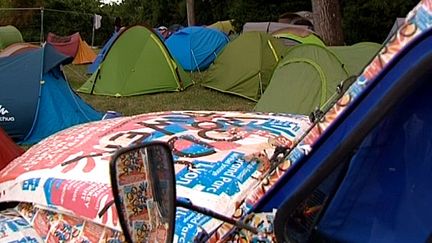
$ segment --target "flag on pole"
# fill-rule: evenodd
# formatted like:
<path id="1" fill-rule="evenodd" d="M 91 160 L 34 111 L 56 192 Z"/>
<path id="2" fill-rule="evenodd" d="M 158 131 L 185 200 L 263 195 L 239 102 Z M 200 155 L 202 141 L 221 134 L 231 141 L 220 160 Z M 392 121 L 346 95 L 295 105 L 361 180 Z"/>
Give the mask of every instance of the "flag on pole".
<path id="1" fill-rule="evenodd" d="M 96 30 L 100 28 L 101 26 L 101 22 L 102 16 L 100 15 L 95 14 L 94 17 L 93 26 L 94 24 L 94 29 L 96 29 Z"/>

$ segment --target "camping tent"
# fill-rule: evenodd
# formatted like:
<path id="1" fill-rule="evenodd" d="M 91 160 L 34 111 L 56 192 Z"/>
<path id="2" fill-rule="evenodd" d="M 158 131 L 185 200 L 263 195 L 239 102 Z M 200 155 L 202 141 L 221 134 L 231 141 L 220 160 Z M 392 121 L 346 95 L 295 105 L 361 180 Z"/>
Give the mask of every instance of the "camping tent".
<path id="1" fill-rule="evenodd" d="M 51 44 L 53 46 L 60 52 L 67 56 L 74 57 L 78 50 L 80 38 L 80 34 L 78 32 L 68 36 L 60 36 L 56 35 L 53 33 L 48 33 L 47 38 L 47 42 Z"/>
<path id="2" fill-rule="evenodd" d="M 99 52 L 97 56 L 94 60 L 93 63 L 88 66 L 87 73 L 90 74 L 94 73 L 97 70 L 111 46 L 117 38 L 123 29 L 119 30 L 121 31 L 114 32 L 110 38 Z"/>
<path id="3" fill-rule="evenodd" d="M 5 57 L 9 56 L 14 55 L 28 51 L 30 49 L 35 49 L 39 48 L 39 46 L 28 43 L 16 43 L 9 45 L 9 46 L 1 51 L 0 52 L 0 57 Z"/>
<path id="4" fill-rule="evenodd" d="M 222 32 L 223 32 L 227 35 L 233 34 L 236 33 L 236 32 L 232 24 L 232 20 L 227 20 L 223 21 L 218 21 L 206 27 L 210 28 L 217 29 Z"/>
<path id="5" fill-rule="evenodd" d="M 256 111 L 293 113 L 298 114 L 309 114 L 317 107 L 322 107 L 333 94 L 336 90 L 337 85 L 342 81 L 348 78 L 350 75 L 339 58 L 331 51 L 325 47 L 312 44 L 302 44 L 290 48 L 284 57 L 279 63 L 272 76 L 269 85 L 255 107 Z"/>
<path id="6" fill-rule="evenodd" d="M 291 47 L 274 72 L 269 85 L 265 92 L 254 109 L 258 111 L 309 114 L 316 108 L 322 108 L 334 93 L 338 84 L 344 80 L 351 76 L 357 76 L 378 51 L 381 46 L 377 43 L 363 42 L 350 46 L 327 47 L 311 44 L 303 44 Z"/>
<path id="7" fill-rule="evenodd" d="M 23 153 L 24 153 L 24 149 L 23 149 L 13 142 L 13 141 L 4 131 L 0 126 L 0 170 L 1 170 L 11 161 Z"/>
<path id="8" fill-rule="evenodd" d="M 377 43 L 369 42 L 361 42 L 350 46 L 329 46 L 328 49 L 334 52 L 340 59 L 344 64 L 344 66 L 348 71 L 351 75 L 356 75 L 360 73 L 365 66 L 377 53 L 381 47 L 381 45 Z"/>
<path id="9" fill-rule="evenodd" d="M 229 41 L 228 37 L 221 31 L 209 28 L 194 26 L 190 27 L 187 27 L 180 30 L 171 35 L 165 42 L 170 52 L 173 56 L 183 68 L 184 70 L 193 71 L 201 71 L 207 69 L 221 51 Z"/>
<path id="10" fill-rule="evenodd" d="M 95 58 L 96 60 L 96 55 L 95 53 L 87 43 L 81 39 L 80 40 L 78 50 L 74 58 L 72 63 L 75 64 L 88 64 L 94 62 Z"/>
<path id="11" fill-rule="evenodd" d="M 158 36 L 150 29 L 146 27 L 137 25 L 126 29 L 121 33 L 111 46 L 99 68 L 77 91 L 91 94 L 115 96 L 128 96 L 160 92 L 169 91 L 180 91 L 192 84 L 190 78 L 176 63 L 171 57 L 165 46 Z"/>
<path id="12" fill-rule="evenodd" d="M 50 45 L 46 43 L 45 47 L 28 51 L 24 53 L 8 57 L 0 58 L 0 83 L 1 87 L 0 106 L 0 126 L 15 140 L 24 143 L 34 143 L 58 131 L 76 124 L 100 119 L 102 116 L 82 100 L 73 92 L 60 69 L 60 65 L 68 63 L 72 60 L 58 52 Z"/>
<path id="13" fill-rule="evenodd" d="M 9 25 L 7 26 L 1 26 L 0 29 L 0 50 L 1 50 L 7 47 L 12 44 L 17 43 L 23 42 L 23 40 L 22 36 L 20 32 L 16 27 Z"/>
<path id="14" fill-rule="evenodd" d="M 269 83 L 271 75 L 277 63 L 287 48 L 277 39 L 268 34 L 261 32 L 247 32 L 242 34 L 234 40 L 229 43 L 221 53 L 214 63 L 209 69 L 206 78 L 201 85 L 210 88 L 215 89 L 219 91 L 238 95 L 255 101 L 259 99 Z"/>
<path id="15" fill-rule="evenodd" d="M 313 29 L 313 13 L 309 11 L 300 11 L 296 12 L 286 12 L 279 16 L 279 18 L 278 22 L 282 23 L 295 24 L 299 23 L 303 23 L 307 25 L 311 28 Z"/>
<path id="16" fill-rule="evenodd" d="M 320 45 L 325 46 L 324 42 L 321 39 L 318 34 L 317 34 L 311 30 L 300 26 L 294 25 L 287 27 L 280 29 L 272 33 L 273 36 L 278 38 L 282 38 L 288 41 L 284 41 L 285 46 L 286 45 L 293 45 L 301 43 L 308 43 Z"/>
<path id="17" fill-rule="evenodd" d="M 251 32 L 255 31 L 269 33 L 273 33 L 277 31 L 282 29 L 291 27 L 293 26 L 292 24 L 275 22 L 248 22 L 243 25 L 243 32 Z M 308 26 L 302 25 L 293 25 L 297 27 L 308 29 Z"/>
<path id="18" fill-rule="evenodd" d="M 84 41 L 82 39 L 78 32 L 68 36 L 58 36 L 52 33 L 48 33 L 47 42 L 54 46 L 57 50 L 65 55 L 73 57 L 73 64 L 83 64 L 92 63 L 96 59 L 96 55 L 93 50 L 91 50 L 90 46 Z"/>

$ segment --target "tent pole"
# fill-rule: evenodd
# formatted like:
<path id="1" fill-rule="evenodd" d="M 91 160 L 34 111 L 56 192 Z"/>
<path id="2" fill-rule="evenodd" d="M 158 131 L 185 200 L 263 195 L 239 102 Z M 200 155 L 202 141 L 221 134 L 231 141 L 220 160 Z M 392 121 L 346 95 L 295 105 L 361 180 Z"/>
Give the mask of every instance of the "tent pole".
<path id="1" fill-rule="evenodd" d="M 44 33 L 43 35 L 44 31 L 44 8 L 42 7 L 40 7 L 41 17 L 41 22 L 40 37 L 40 43 L 41 45 L 44 41 Z"/>
<path id="2" fill-rule="evenodd" d="M 95 29 L 94 25 L 93 23 L 92 34 L 91 46 L 92 50 L 94 47 L 94 43 Z"/>

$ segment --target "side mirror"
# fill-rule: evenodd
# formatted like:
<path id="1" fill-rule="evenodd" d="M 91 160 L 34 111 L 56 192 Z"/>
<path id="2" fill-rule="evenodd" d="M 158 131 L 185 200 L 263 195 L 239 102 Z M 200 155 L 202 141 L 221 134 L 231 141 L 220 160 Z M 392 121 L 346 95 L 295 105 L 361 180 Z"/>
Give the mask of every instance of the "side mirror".
<path id="1" fill-rule="evenodd" d="M 174 233 L 175 223 L 175 211 L 176 201 L 174 165 L 170 149 L 166 144 L 153 142 L 149 144 L 140 145 L 119 150 L 114 156 L 111 162 L 110 167 L 111 180 L 113 192 L 121 226 L 127 242 L 172 242 Z"/>

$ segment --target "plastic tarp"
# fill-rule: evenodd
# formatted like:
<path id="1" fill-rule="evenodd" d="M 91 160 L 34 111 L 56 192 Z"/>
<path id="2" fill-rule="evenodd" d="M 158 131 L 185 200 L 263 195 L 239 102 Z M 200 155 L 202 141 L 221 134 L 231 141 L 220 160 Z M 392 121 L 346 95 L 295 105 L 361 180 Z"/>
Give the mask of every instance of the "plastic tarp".
<path id="1" fill-rule="evenodd" d="M 9 26 L 1 26 L 0 29 L 0 50 L 1 50 L 7 47 L 12 44 L 16 43 L 20 43 L 23 42 L 23 38 L 19 30 L 15 27 L 11 25 L 7 25 Z"/>
<path id="2" fill-rule="evenodd" d="M 176 63 L 171 57 L 164 44 L 154 32 L 146 27 L 137 25 L 122 31 L 109 50 L 99 68 L 77 91 L 92 94 L 114 96 L 129 96 L 161 92 L 170 91 L 180 91 L 192 84 L 190 77 Z"/>
<path id="3" fill-rule="evenodd" d="M 268 85 L 274 69 L 286 50 L 281 41 L 268 34 L 261 32 L 248 32 L 242 34 L 228 44 L 208 70 L 205 80 L 203 80 L 202 85 L 219 91 L 237 95 L 256 101 L 260 98 L 262 94 Z"/>
<path id="4" fill-rule="evenodd" d="M 229 41 L 228 37 L 222 32 L 218 30 L 204 27 L 193 26 L 191 27 L 187 27 L 180 30 L 171 35 L 165 42 L 170 52 L 180 65 L 187 71 L 201 71 L 207 69 L 214 60 Z"/>

